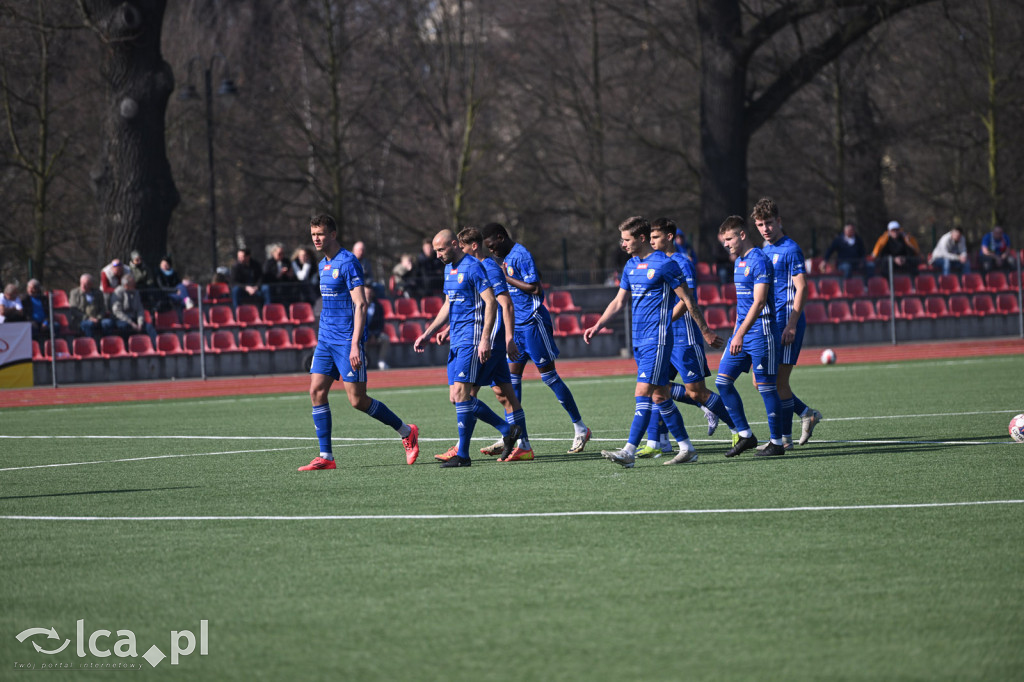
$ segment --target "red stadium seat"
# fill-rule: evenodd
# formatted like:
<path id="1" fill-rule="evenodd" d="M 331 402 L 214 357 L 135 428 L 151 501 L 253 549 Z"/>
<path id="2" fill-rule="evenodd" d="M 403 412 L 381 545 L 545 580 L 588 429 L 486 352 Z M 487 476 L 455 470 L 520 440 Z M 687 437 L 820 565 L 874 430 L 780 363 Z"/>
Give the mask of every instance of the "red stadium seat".
<path id="1" fill-rule="evenodd" d="M 191 354 L 198 354 L 203 350 L 202 345 L 202 338 L 199 331 L 190 331 L 185 333 L 183 342 L 184 350 L 188 351 Z"/>
<path id="2" fill-rule="evenodd" d="M 296 325 L 310 325 L 316 322 L 313 312 L 312 306 L 308 303 L 304 302 L 295 302 L 290 305 L 289 312 L 291 322 Z"/>
<path id="3" fill-rule="evenodd" d="M 134 357 L 154 356 L 159 355 L 153 346 L 151 338 L 146 334 L 132 334 L 128 340 L 128 352 Z"/>
<path id="4" fill-rule="evenodd" d="M 876 301 L 876 310 L 878 319 L 887 321 L 892 318 L 892 307 L 889 298 L 881 298 Z"/>
<path id="5" fill-rule="evenodd" d="M 1007 277 L 1008 288 L 1012 291 L 1017 291 L 1020 287 L 1019 288 L 1018 276 L 1016 272 L 1010 272 Z"/>
<path id="6" fill-rule="evenodd" d="M 443 299 L 439 296 L 427 296 L 420 300 L 420 304 L 421 310 L 428 320 L 433 320 L 436 316 L 443 306 Z"/>
<path id="7" fill-rule="evenodd" d="M 938 279 L 938 290 L 940 294 L 947 295 L 958 293 L 962 291 L 961 283 L 959 277 L 953 273 L 948 275 L 940 275 Z"/>
<path id="8" fill-rule="evenodd" d="M 601 315 L 598 313 L 584 313 L 580 319 L 580 325 L 581 329 L 586 329 L 591 327 L 599 321 Z M 604 326 L 597 334 L 610 334 L 614 332 L 610 329 Z"/>
<path id="9" fill-rule="evenodd" d="M 400 298 L 393 302 L 395 315 L 399 316 L 404 320 L 422 320 L 427 318 L 419 308 L 417 301 L 411 298 Z"/>
<path id="10" fill-rule="evenodd" d="M 66 340 L 61 338 L 55 339 L 53 348 L 57 351 L 55 356 L 57 360 L 71 360 L 73 357 Z M 46 340 L 43 347 L 44 357 L 48 358 L 53 357 L 53 353 L 51 349 L 51 342 Z"/>
<path id="11" fill-rule="evenodd" d="M 930 296 L 925 299 L 924 304 L 926 314 L 933 319 L 943 317 L 949 317 L 950 313 L 944 296 Z"/>
<path id="12" fill-rule="evenodd" d="M 872 321 L 880 319 L 876 312 L 875 306 L 873 301 L 869 299 L 858 299 L 853 301 L 852 308 L 852 314 L 855 319 L 859 321 Z"/>
<path id="13" fill-rule="evenodd" d="M 921 273 L 916 276 L 914 283 L 915 289 L 918 296 L 926 296 L 938 294 L 938 284 L 934 275 L 930 273 Z"/>
<path id="14" fill-rule="evenodd" d="M 557 336 L 566 336 L 583 334 L 580 326 L 579 319 L 573 314 L 560 314 L 555 317 L 554 324 L 554 334 Z"/>
<path id="15" fill-rule="evenodd" d="M 843 291 L 839 281 L 831 278 L 825 278 L 818 281 L 817 285 L 819 293 L 819 298 L 830 300 L 843 297 Z"/>
<path id="16" fill-rule="evenodd" d="M 734 284 L 730 282 L 722 285 L 721 290 L 721 294 L 722 302 L 728 305 L 735 305 L 737 301 L 735 288 Z"/>
<path id="17" fill-rule="evenodd" d="M 177 335 L 169 332 L 167 333 L 158 334 L 156 349 L 159 354 L 164 355 L 189 355 L 191 353 L 183 348 Z"/>
<path id="18" fill-rule="evenodd" d="M 960 294 L 956 294 L 949 297 L 949 310 L 950 314 L 956 317 L 966 317 L 977 316 L 976 312 L 971 305 L 970 300 L 966 295 Z"/>
<path id="19" fill-rule="evenodd" d="M 234 328 L 239 326 L 231 307 L 227 305 L 213 305 L 207 310 L 206 321 L 208 327 L 215 330 L 219 329 Z"/>
<path id="20" fill-rule="evenodd" d="M 54 322 L 57 326 L 58 333 L 69 334 L 73 333 L 67 316 L 62 312 L 52 312 Z"/>
<path id="21" fill-rule="evenodd" d="M 384 322 L 384 329 L 389 341 L 392 343 L 396 343 L 400 342 L 400 338 L 398 334 L 397 329 L 394 323 L 390 322 Z"/>
<path id="22" fill-rule="evenodd" d="M 182 328 L 186 330 L 196 330 L 200 329 L 201 317 L 200 310 L 197 306 L 193 308 L 184 310 L 182 314 Z"/>
<path id="23" fill-rule="evenodd" d="M 562 290 L 551 291 L 546 298 L 546 304 L 550 312 L 555 313 L 570 313 L 577 314 L 583 310 L 576 305 L 570 292 Z"/>
<path id="24" fill-rule="evenodd" d="M 32 357 L 33 361 L 41 361 L 46 359 L 43 354 L 42 350 L 38 341 L 32 339 Z"/>
<path id="25" fill-rule="evenodd" d="M 711 329 L 727 329 L 731 327 L 728 311 L 725 307 L 715 306 L 703 310 L 706 322 Z"/>
<path id="26" fill-rule="evenodd" d="M 976 314 L 980 316 L 995 314 L 996 310 L 994 300 L 992 294 L 975 294 L 971 300 L 972 306 Z"/>
<path id="27" fill-rule="evenodd" d="M 411 344 L 424 332 L 423 327 L 419 322 L 413 321 L 408 322 L 402 322 L 399 326 L 398 330 L 399 342 Z"/>
<path id="28" fill-rule="evenodd" d="M 828 318 L 834 323 L 852 322 L 854 319 L 849 303 L 844 300 L 833 300 L 828 303 Z"/>
<path id="29" fill-rule="evenodd" d="M 968 294 L 980 293 L 986 290 L 984 279 L 979 273 L 971 272 L 963 275 L 963 291 Z"/>
<path id="30" fill-rule="evenodd" d="M 863 279 L 856 277 L 845 280 L 843 287 L 845 296 L 848 298 L 853 299 L 863 298 L 867 296 L 867 289 Z"/>
<path id="31" fill-rule="evenodd" d="M 260 351 L 269 351 L 271 349 L 265 345 L 261 334 L 258 329 L 247 328 L 240 331 L 239 336 L 238 345 L 240 349 L 247 352 Z"/>
<path id="32" fill-rule="evenodd" d="M 392 301 L 387 299 L 381 298 L 379 302 L 383 311 L 385 320 L 397 321 L 401 321 L 402 318 L 395 314 Z"/>
<path id="33" fill-rule="evenodd" d="M 317 344 L 317 340 L 316 333 L 311 327 L 296 327 L 293 332 L 293 343 L 300 348 L 314 348 Z"/>
<path id="34" fill-rule="evenodd" d="M 221 329 L 213 332 L 210 338 L 207 348 L 208 352 L 216 354 L 226 352 L 235 352 L 240 350 L 235 341 L 234 333 L 228 330 Z"/>
<path id="35" fill-rule="evenodd" d="M 50 292 L 52 295 L 52 301 L 51 308 L 54 310 L 61 310 L 70 308 L 68 296 L 66 292 L 62 289 L 54 289 Z"/>
<path id="36" fill-rule="evenodd" d="M 101 338 L 99 347 L 100 353 L 104 358 L 130 357 L 124 343 L 124 339 L 120 336 L 105 336 Z"/>
<path id="37" fill-rule="evenodd" d="M 90 337 L 80 337 L 73 340 L 72 352 L 74 356 L 80 359 L 93 358 L 98 358 L 102 357 L 99 351 L 96 343 L 94 339 Z"/>
<path id="38" fill-rule="evenodd" d="M 717 285 L 713 284 L 697 284 L 697 302 L 701 307 L 719 304 L 723 302 Z"/>
<path id="39" fill-rule="evenodd" d="M 272 327 L 267 329 L 266 338 L 266 346 L 273 350 L 295 349 L 299 346 L 294 345 L 289 337 L 288 330 L 284 327 Z"/>
<path id="40" fill-rule="evenodd" d="M 867 283 L 868 297 L 873 298 L 888 298 L 890 295 L 890 289 L 888 281 L 886 278 L 879 276 L 874 276 L 869 278 Z"/>
<path id="41" fill-rule="evenodd" d="M 988 291 L 996 293 L 1010 290 L 1009 282 L 1004 272 L 998 271 L 991 271 L 985 275 L 985 281 Z"/>
<path id="42" fill-rule="evenodd" d="M 1019 313 L 1019 307 L 1016 293 L 1007 292 L 997 294 L 996 303 L 996 312 L 1004 314 L 1015 314 Z"/>
<path id="43" fill-rule="evenodd" d="M 262 313 L 263 324 L 268 326 L 279 325 L 285 325 L 290 323 L 287 310 L 283 304 L 277 303 L 272 303 L 264 306 Z"/>
<path id="44" fill-rule="evenodd" d="M 893 291 L 896 296 L 899 297 L 914 295 L 913 279 L 909 275 L 899 274 L 893 275 Z"/>
<path id="45" fill-rule="evenodd" d="M 242 327 L 261 326 L 263 324 L 260 312 L 257 306 L 250 304 L 241 304 L 237 307 L 236 314 L 236 319 L 239 326 Z"/>
<path id="46" fill-rule="evenodd" d="M 158 332 L 176 331 L 182 327 L 177 311 L 171 310 L 165 311 L 157 311 L 155 318 L 155 327 Z"/>
<path id="47" fill-rule="evenodd" d="M 898 317 L 906 319 L 923 319 L 929 317 L 925 310 L 920 298 L 914 297 L 905 297 L 900 303 L 900 313 Z"/>
<path id="48" fill-rule="evenodd" d="M 224 282 L 212 282 L 207 285 L 203 302 L 205 306 L 220 304 L 228 304 L 232 303 L 230 286 Z"/>
<path id="49" fill-rule="evenodd" d="M 821 324 L 830 322 L 825 303 L 816 300 L 807 302 L 804 311 L 806 322 L 808 324 Z"/>
<path id="50" fill-rule="evenodd" d="M 703 282 L 716 281 L 717 278 L 713 271 L 712 267 L 709 263 L 698 261 L 695 265 L 695 270 L 698 282 Z"/>

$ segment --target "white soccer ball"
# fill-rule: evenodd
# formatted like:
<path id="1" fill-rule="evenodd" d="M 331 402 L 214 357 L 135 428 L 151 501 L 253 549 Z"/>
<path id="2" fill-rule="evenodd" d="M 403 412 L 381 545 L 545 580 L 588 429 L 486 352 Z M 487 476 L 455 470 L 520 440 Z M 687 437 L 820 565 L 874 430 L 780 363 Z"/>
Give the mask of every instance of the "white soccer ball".
<path id="1" fill-rule="evenodd" d="M 1024 443 L 1024 413 L 1017 415 L 1010 420 L 1008 430 L 1010 435 L 1013 440 L 1019 443 Z"/>
<path id="2" fill-rule="evenodd" d="M 835 352 L 831 349 L 826 349 L 822 352 L 820 360 L 823 365 L 828 365 L 836 363 L 836 356 Z"/>

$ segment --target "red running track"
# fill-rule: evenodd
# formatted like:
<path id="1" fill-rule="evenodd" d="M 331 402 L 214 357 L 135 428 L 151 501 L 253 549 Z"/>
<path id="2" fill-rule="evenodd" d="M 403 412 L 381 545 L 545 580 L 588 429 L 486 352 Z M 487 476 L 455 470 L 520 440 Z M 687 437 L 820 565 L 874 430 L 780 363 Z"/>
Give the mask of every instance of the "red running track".
<path id="1" fill-rule="evenodd" d="M 308 392 L 309 382 L 307 374 L 251 376 L 166 381 L 76 385 L 64 387 L 37 387 L 25 389 L 0 389 L 0 408 L 74 404 L 195 398 L 301 392 Z M 1024 340 L 1004 338 L 872 346 L 840 347 L 837 352 L 838 360 L 841 364 L 1024 354 Z M 443 368 L 429 367 L 370 372 L 368 384 L 370 388 L 387 388 L 444 385 L 446 380 Z M 635 373 L 633 358 L 603 358 L 579 360 L 559 360 L 557 364 L 559 375 L 565 378 L 628 375 Z M 804 348 L 799 365 L 817 364 L 822 348 Z M 539 378 L 535 368 L 528 366 L 525 379 Z M 720 354 L 707 357 L 712 369 L 716 369 Z"/>

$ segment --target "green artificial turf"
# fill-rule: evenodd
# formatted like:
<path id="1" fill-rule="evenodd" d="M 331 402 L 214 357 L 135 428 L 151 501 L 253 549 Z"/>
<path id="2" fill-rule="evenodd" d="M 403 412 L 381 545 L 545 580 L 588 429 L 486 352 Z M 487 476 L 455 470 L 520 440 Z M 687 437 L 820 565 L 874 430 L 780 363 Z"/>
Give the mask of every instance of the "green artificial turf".
<path id="1" fill-rule="evenodd" d="M 411 468 L 393 431 L 352 410 L 339 392 L 333 401 L 337 471 L 298 473 L 316 452 L 307 394 L 0 410 L 1 678 L 21 679 L 16 663 L 74 665 L 61 679 L 107 676 L 82 665 L 132 663 L 169 679 L 496 680 L 1004 680 L 1024 678 L 1024 503 L 974 504 L 1024 499 L 1024 446 L 1010 442 L 1005 424 L 1024 408 L 1019 382 L 1021 355 L 998 358 L 799 368 L 792 383 L 799 397 L 826 415 L 810 443 L 779 459 L 727 458 L 728 429 L 707 438 L 699 410 L 681 406 L 701 460 L 692 466 L 662 467 L 663 459 L 641 460 L 629 471 L 600 458 L 599 450 L 622 446 L 632 417 L 632 378 L 568 380 L 594 439 L 583 455 L 566 455 L 572 433 L 567 416 L 543 383 L 528 382 L 523 399 L 537 460 L 506 464 L 478 455 L 470 469 L 440 470 L 431 457 L 455 441 L 455 417 L 444 387 L 374 391 L 370 393 L 420 427 L 422 455 Z M 133 631 L 139 658 L 77 656 L 75 629 L 81 619 L 86 637 L 100 629 Z M 208 620 L 209 650 L 152 666 L 140 657 L 153 644 L 169 655 L 171 630 L 198 633 L 201 619 Z M 756 435 L 767 436 L 763 404 L 745 376 L 741 390 Z M 56 628 L 59 638 L 15 636 L 32 627 Z M 37 654 L 32 643 L 55 649 L 66 638 L 72 643 L 58 655 Z M 494 430 L 480 424 L 475 445 L 493 442 Z M 112 651 L 117 633 L 97 642 Z"/>

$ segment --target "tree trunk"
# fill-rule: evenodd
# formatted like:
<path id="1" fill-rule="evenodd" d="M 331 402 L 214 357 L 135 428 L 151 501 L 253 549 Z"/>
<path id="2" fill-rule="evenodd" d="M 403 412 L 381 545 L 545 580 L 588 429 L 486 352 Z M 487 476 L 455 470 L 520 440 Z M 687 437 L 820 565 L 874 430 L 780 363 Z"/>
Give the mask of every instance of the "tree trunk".
<path id="1" fill-rule="evenodd" d="M 92 176 L 93 186 L 101 208 L 102 232 L 106 237 L 100 258 L 127 257 L 131 250 L 138 250 L 146 263 L 156 264 L 166 251 L 168 224 L 180 198 L 172 177 L 165 146 L 165 113 L 168 100 L 174 89 L 174 77 L 170 66 L 163 60 L 160 49 L 162 24 L 167 0 L 83 0 L 82 7 L 88 22 L 97 32 L 104 47 L 103 74 L 109 87 L 103 146 Z"/>

